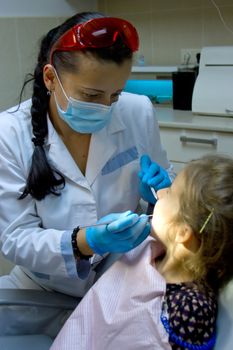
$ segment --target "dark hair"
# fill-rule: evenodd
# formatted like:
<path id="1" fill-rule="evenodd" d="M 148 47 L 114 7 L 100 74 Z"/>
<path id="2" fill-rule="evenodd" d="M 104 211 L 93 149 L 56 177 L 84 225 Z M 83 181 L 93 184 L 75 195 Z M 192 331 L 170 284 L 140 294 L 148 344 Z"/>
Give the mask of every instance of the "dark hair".
<path id="1" fill-rule="evenodd" d="M 53 45 L 61 35 L 75 25 L 86 21 L 93 18 L 106 17 L 102 14 L 97 12 L 84 12 L 75 15 L 67 20 L 59 26 L 49 31 L 47 35 L 42 39 L 36 67 L 33 76 L 25 82 L 21 91 L 20 97 L 22 97 L 22 93 L 25 86 L 28 82 L 33 80 L 33 88 L 31 112 L 32 122 L 32 128 L 34 136 L 32 139 L 35 147 L 32 157 L 32 161 L 24 192 L 18 199 L 23 199 L 29 194 L 37 200 L 42 200 L 46 195 L 50 194 L 59 195 L 61 190 L 65 185 L 65 180 L 63 175 L 51 167 L 47 159 L 43 145 L 48 132 L 47 121 L 47 115 L 50 97 L 43 79 L 43 68 L 49 61 L 50 51 Z M 124 45 L 120 37 L 111 47 L 98 49 L 85 49 L 97 58 L 100 59 L 113 61 L 120 65 L 126 59 L 132 58 L 132 51 Z M 68 52 L 56 51 L 53 56 L 53 64 L 58 72 L 65 71 L 73 71 L 77 69 L 76 64 L 75 52 Z"/>
<path id="2" fill-rule="evenodd" d="M 190 258 L 186 263 L 186 268 L 191 272 L 195 279 L 203 282 L 217 291 L 227 283 L 233 276 L 232 254 L 233 250 L 233 159 L 224 156 L 216 155 L 209 155 L 203 157 L 188 164 L 184 171 L 184 185 L 185 191 L 181 194 L 180 203 L 179 220 L 188 224 L 200 242 L 200 247 L 195 255 Z"/>

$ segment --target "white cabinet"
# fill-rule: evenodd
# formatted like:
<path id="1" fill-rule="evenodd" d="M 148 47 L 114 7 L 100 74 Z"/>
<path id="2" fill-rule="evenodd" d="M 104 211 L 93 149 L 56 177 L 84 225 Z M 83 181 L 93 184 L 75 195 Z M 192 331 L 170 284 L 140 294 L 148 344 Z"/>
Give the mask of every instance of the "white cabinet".
<path id="1" fill-rule="evenodd" d="M 233 157 L 233 135 L 230 133 L 211 132 L 195 130 L 185 129 L 169 128 L 161 127 L 161 140 L 164 147 L 166 149 L 169 160 L 173 163 L 176 171 L 181 169 L 185 164 L 187 162 L 193 159 L 198 158 L 206 154 L 215 153 L 227 154 Z"/>
<path id="2" fill-rule="evenodd" d="M 233 119 L 218 117 L 201 117 L 194 116 L 189 112 L 179 111 L 167 110 L 170 114 L 169 116 L 164 114 L 165 110 L 163 109 L 162 113 L 157 109 L 157 117 L 159 122 L 160 128 L 161 141 L 164 148 L 166 149 L 168 158 L 174 166 L 176 172 L 182 169 L 188 161 L 201 157 L 206 154 L 221 154 L 233 157 Z"/>

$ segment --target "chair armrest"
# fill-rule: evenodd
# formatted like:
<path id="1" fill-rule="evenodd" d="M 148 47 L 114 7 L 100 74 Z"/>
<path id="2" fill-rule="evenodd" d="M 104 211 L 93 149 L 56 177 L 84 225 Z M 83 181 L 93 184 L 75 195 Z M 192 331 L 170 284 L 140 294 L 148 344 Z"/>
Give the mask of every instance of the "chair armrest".
<path id="1" fill-rule="evenodd" d="M 56 292 L 52 292 L 30 289 L 0 289 L 0 306 L 7 305 L 30 306 L 34 306 L 54 308 L 61 308 L 67 310 L 73 310 L 78 304 L 81 300 L 81 298 L 71 296 Z"/>
<path id="2" fill-rule="evenodd" d="M 21 306 L 33 306 L 42 307 L 55 308 L 67 310 L 74 310 L 77 305 L 78 305 L 82 298 L 78 297 L 73 297 L 62 293 L 56 292 L 51 292 L 42 290 L 28 289 L 0 289 L 0 306 L 14 305 Z M 96 275 L 95 281 L 116 261 L 123 254 L 110 254 L 99 263 L 95 269 Z"/>

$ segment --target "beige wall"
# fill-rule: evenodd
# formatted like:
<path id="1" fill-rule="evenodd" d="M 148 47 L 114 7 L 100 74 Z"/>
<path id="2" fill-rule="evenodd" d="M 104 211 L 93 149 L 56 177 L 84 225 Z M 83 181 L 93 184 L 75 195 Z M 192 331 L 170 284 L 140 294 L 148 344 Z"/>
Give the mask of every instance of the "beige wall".
<path id="1" fill-rule="evenodd" d="M 17 104 L 21 88 L 26 74 L 33 72 L 36 61 L 40 39 L 48 30 L 60 24 L 67 18 L 78 12 L 96 10 L 96 0 L 45 0 L 37 1 L 34 5 L 32 0 L 0 0 L 1 4 L 0 9 L 0 97 L 0 111 L 4 110 L 8 107 L 13 106 Z M 31 95 L 28 90 L 28 94 L 24 95 L 24 99 Z"/>
<path id="2" fill-rule="evenodd" d="M 140 52 L 144 54 L 146 64 L 163 65 L 177 65 L 181 63 L 181 48 L 199 48 L 210 45 L 233 45 L 233 35 L 226 30 L 221 22 L 216 9 L 209 0 L 98 0 L 97 4 L 99 10 L 114 16 L 120 16 L 132 21 L 139 31 L 141 44 L 140 47 Z M 20 91 L 26 73 L 31 73 L 35 64 L 35 59 L 38 49 L 39 40 L 46 31 L 62 22 L 65 18 L 51 16 L 41 17 L 17 17 L 14 13 L 14 17 L 0 17 L 0 111 L 6 108 L 17 104 Z M 215 0 L 220 7 L 220 9 L 226 22 L 233 30 L 233 0 Z M 74 4 L 74 0 L 70 1 Z M 27 98 L 26 94 L 23 98 Z"/>
<path id="3" fill-rule="evenodd" d="M 140 47 L 140 52 L 144 54 L 146 64 L 153 65 L 179 65 L 181 62 L 181 49 L 186 48 L 200 48 L 204 46 L 227 45 L 233 45 L 233 34 L 226 30 L 223 25 L 215 8 L 210 0 L 110 0 L 98 0 L 98 9 L 109 15 L 122 17 L 131 21 L 139 31 L 141 44 Z M 233 0 L 215 0 L 216 4 L 219 6 L 224 19 L 233 32 Z"/>
<path id="4" fill-rule="evenodd" d="M 0 18 L 0 48 L 1 46 L 0 55 L 0 111 L 10 106 L 13 106 L 17 104 L 22 84 L 27 73 L 32 73 L 34 67 L 40 39 L 49 29 L 59 24 L 63 20 L 60 18 L 49 17 L 45 18 L 25 18 L 21 17 L 19 18 Z"/>

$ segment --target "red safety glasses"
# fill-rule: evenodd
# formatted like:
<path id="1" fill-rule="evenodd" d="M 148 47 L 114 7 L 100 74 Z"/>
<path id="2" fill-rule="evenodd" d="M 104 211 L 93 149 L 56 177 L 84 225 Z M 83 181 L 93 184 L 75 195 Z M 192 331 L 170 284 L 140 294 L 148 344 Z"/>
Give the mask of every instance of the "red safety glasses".
<path id="1" fill-rule="evenodd" d="M 85 49 L 90 48 L 102 48 L 112 46 L 119 36 L 125 45 L 134 52 L 138 50 L 139 40 L 137 32 L 135 28 L 132 24 L 125 20 L 119 18 L 109 17 L 104 17 L 102 18 L 97 18 L 89 20 L 86 22 L 76 25 L 63 34 L 52 47 L 50 54 L 50 63 L 52 63 L 53 54 L 57 51 L 72 51 Z"/>

